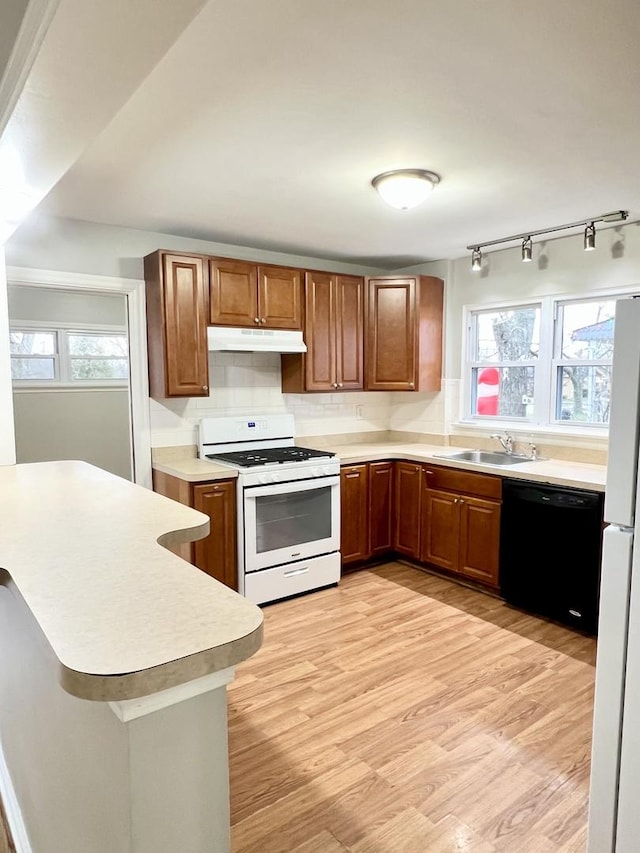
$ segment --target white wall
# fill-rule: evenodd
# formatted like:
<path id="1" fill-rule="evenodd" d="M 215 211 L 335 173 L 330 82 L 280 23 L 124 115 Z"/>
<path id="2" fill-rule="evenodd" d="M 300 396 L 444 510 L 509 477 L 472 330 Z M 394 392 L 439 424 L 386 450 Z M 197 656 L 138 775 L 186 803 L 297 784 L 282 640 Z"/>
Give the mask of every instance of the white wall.
<path id="1" fill-rule="evenodd" d="M 6 273 L 3 250 L 0 246 L 0 465 L 9 465 L 16 462 L 12 394 L 11 371 L 10 365 L 9 342 L 8 307 Z"/>

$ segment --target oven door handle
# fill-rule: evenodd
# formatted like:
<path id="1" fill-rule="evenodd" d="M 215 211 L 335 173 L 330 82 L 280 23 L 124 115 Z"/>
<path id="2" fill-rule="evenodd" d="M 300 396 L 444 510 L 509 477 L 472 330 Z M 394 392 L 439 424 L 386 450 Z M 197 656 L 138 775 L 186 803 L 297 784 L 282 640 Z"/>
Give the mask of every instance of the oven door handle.
<path id="1" fill-rule="evenodd" d="M 255 498 L 263 496 L 299 493 L 310 491 L 327 487 L 339 487 L 340 483 L 340 476 L 321 476 L 303 480 L 297 480 L 271 484 L 261 484 L 244 487 L 243 491 L 245 499 Z"/>

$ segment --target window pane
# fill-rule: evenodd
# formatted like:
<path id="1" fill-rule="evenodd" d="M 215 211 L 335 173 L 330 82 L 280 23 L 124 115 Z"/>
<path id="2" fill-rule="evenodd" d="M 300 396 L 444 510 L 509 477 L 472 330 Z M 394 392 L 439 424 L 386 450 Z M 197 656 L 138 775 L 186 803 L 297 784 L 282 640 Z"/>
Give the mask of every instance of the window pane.
<path id="1" fill-rule="evenodd" d="M 561 353 L 563 358 L 579 359 L 611 359 L 613 351 L 613 344 L 615 300 L 604 300 L 596 302 L 590 302 L 570 303 L 563 306 L 562 337 L 562 346 Z"/>
<path id="2" fill-rule="evenodd" d="M 71 372 L 73 380 L 119 380 L 128 378 L 128 364 L 127 359 L 75 358 L 71 360 Z"/>
<path id="3" fill-rule="evenodd" d="M 611 366 L 565 366 L 559 368 L 558 383 L 558 396 L 556 418 L 567 421 L 602 424 L 609 422 L 609 415 L 611 391 Z"/>
<path id="4" fill-rule="evenodd" d="M 538 356 L 539 348 L 540 308 L 533 306 L 499 311 L 477 313 L 477 350 L 473 360 L 497 362 L 529 360 Z"/>
<path id="5" fill-rule="evenodd" d="M 52 332 L 10 331 L 10 350 L 11 354 L 22 355 L 51 355 L 56 353 L 56 333 Z"/>
<path id="6" fill-rule="evenodd" d="M 123 357 L 128 357 L 127 339 L 126 335 L 112 335 L 78 334 L 69 333 L 67 337 L 70 355 L 75 356 L 88 356 Z"/>
<path id="7" fill-rule="evenodd" d="M 53 358 L 15 357 L 11 357 L 11 369 L 12 379 L 17 380 L 51 380 L 55 379 L 55 361 Z"/>
<path id="8" fill-rule="evenodd" d="M 472 404 L 472 413 L 479 415 L 492 415 L 503 418 L 508 417 L 526 418 L 532 416 L 534 388 L 534 367 L 488 367 L 473 369 Z"/>

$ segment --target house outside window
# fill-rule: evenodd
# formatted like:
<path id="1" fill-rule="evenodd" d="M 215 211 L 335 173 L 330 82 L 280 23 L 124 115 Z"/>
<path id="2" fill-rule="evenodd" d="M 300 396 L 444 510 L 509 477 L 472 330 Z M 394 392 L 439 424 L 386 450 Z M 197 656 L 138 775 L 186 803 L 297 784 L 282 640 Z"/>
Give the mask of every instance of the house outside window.
<path id="1" fill-rule="evenodd" d="M 617 299 L 628 293 L 609 294 L 578 299 L 548 297 L 532 302 L 468 309 L 466 319 L 463 421 L 479 423 L 552 427 L 561 429 L 570 425 L 605 430 L 609 419 L 615 306 Z"/>
<path id="2" fill-rule="evenodd" d="M 24 324 L 10 329 L 11 376 L 16 387 L 50 387 L 126 385 L 129 377 L 128 351 L 128 340 L 125 330 L 101 329 L 44 328 Z"/>

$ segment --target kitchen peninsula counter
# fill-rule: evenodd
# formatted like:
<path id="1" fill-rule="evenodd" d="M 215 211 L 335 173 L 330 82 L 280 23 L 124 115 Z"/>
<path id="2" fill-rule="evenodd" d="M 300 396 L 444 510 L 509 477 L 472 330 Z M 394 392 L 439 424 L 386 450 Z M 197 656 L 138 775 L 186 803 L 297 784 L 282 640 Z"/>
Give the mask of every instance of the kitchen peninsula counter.
<path id="1" fill-rule="evenodd" d="M 17 850 L 33 853 L 69 853 L 75 851 L 134 853 L 230 853 L 230 832 L 226 687 L 234 678 L 234 665 L 256 653 L 262 641 L 262 610 L 163 547 L 200 538 L 209 532 L 209 517 L 83 462 L 51 462 L 0 467 L 0 792 Z"/>

